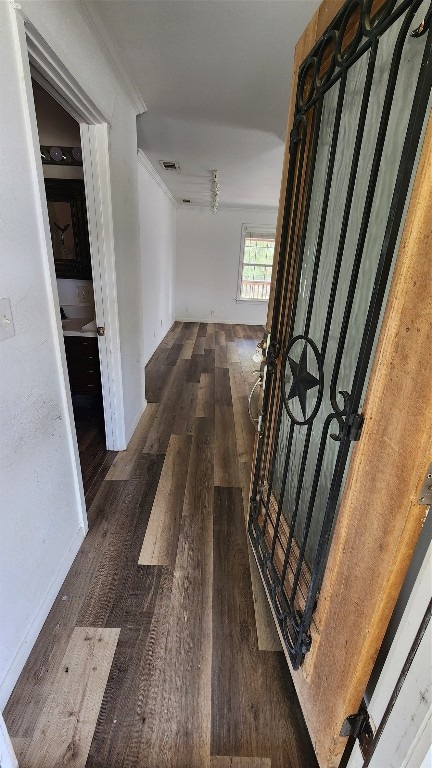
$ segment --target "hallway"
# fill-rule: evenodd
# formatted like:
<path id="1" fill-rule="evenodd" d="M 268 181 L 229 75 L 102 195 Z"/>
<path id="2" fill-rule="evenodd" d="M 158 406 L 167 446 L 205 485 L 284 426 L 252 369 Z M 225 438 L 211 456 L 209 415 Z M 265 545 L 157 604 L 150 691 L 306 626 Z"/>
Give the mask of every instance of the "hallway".
<path id="1" fill-rule="evenodd" d="M 175 323 L 146 367 L 147 407 L 127 449 L 103 464 L 106 474 L 88 508 L 89 531 L 3 714 L 22 768 L 53 768 L 58 765 L 97 768 L 316 768 L 317 764 L 296 695 L 246 539 L 245 521 L 254 431 L 248 415 L 247 395 L 256 378 L 252 356 L 263 331 L 262 327 L 197 323 Z"/>

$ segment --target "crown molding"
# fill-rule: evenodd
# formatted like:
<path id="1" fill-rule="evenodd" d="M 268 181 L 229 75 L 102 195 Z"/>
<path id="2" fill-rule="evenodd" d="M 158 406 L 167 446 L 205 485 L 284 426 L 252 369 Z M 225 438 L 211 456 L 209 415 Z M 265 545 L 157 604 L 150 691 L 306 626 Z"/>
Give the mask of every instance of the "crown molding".
<path id="1" fill-rule="evenodd" d="M 140 147 L 137 151 L 137 156 L 139 161 L 164 193 L 177 209 L 182 210 L 193 209 L 206 210 L 214 216 L 215 214 L 211 210 L 210 201 L 195 202 L 186 204 L 182 203 L 175 198 L 165 184 Z M 233 211 L 237 210 L 246 211 L 257 211 L 273 213 L 277 216 L 278 210 L 277 206 L 256 205 L 244 204 L 220 204 L 217 211 Z"/>
<path id="2" fill-rule="evenodd" d="M 147 157 L 141 149 L 137 149 L 137 154 L 138 160 L 146 170 L 162 191 L 174 206 L 175 208 L 179 208 L 179 203 L 174 197 L 154 168 L 151 164 Z"/>
<path id="3" fill-rule="evenodd" d="M 244 211 L 256 211 L 274 213 L 277 217 L 278 210 L 277 206 L 256 205 L 236 203 L 238 204 L 223 204 L 223 203 L 218 206 L 218 212 L 222 211 L 226 211 L 226 212 L 239 210 Z M 209 202 L 194 202 L 196 203 L 185 204 L 177 203 L 177 205 L 181 210 L 186 209 L 202 209 L 206 210 L 213 215 L 218 215 L 212 212 Z"/>
<path id="4" fill-rule="evenodd" d="M 78 0 L 76 4 L 81 15 L 94 34 L 98 42 L 102 52 L 107 60 L 116 78 L 125 91 L 131 103 L 137 114 L 141 114 L 147 111 L 145 103 L 138 89 L 128 74 L 122 62 L 114 42 L 111 36 L 98 13 L 94 8 L 87 5 L 84 0 Z"/>

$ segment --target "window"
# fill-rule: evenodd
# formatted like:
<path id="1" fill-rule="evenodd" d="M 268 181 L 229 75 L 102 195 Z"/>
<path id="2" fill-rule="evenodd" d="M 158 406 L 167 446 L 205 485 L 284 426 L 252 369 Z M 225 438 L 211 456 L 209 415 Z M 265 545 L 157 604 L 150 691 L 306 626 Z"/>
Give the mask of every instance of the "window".
<path id="1" fill-rule="evenodd" d="M 273 229 L 255 227 L 247 225 L 242 225 L 242 233 L 240 263 L 237 300 L 265 301 L 269 299 L 275 242 L 275 233 Z"/>

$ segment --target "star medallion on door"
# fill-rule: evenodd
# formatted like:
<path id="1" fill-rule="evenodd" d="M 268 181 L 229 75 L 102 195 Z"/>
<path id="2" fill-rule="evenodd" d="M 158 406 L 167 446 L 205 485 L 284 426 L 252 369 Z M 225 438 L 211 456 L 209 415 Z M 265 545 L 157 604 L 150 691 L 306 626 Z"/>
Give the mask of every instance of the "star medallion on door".
<path id="1" fill-rule="evenodd" d="M 292 339 L 285 351 L 283 366 L 282 389 L 285 406 L 292 421 L 297 424 L 309 424 L 315 417 L 321 404 L 323 384 L 323 370 L 321 356 L 317 347 L 311 339 L 305 336 L 297 336 Z"/>

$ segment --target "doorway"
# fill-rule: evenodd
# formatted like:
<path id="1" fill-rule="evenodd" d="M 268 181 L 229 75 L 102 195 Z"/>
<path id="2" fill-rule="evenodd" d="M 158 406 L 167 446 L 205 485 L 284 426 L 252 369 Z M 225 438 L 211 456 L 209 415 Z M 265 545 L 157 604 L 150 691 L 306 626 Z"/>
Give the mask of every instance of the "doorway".
<path id="1" fill-rule="evenodd" d="M 95 310 L 94 287 L 87 219 L 87 209 L 79 123 L 32 77 L 32 85 L 39 137 L 56 277 L 58 311 L 61 317 L 68 374 L 85 498 L 94 491 L 107 457 L 103 398 Z"/>
<path id="2" fill-rule="evenodd" d="M 110 451 L 124 450 L 126 446 L 120 342 L 116 284 L 117 286 L 112 217 L 111 184 L 109 153 L 109 136 L 110 126 L 106 116 L 85 92 L 27 18 L 17 15 L 18 29 L 18 42 L 23 65 L 26 94 L 30 109 L 30 129 L 35 157 L 40 153 L 40 146 L 35 116 L 31 77 L 61 105 L 69 115 L 79 124 L 90 248 L 90 257 L 94 280 L 93 284 L 95 316 L 98 329 L 98 345 L 102 391 L 106 447 Z M 48 218 L 42 209 L 43 227 L 50 284 L 54 297 L 56 292 L 54 264 Z M 42 166 L 36 172 L 36 183 L 42 201 L 44 196 Z M 60 354 L 65 378 L 68 374 L 63 343 L 60 343 Z M 59 342 L 64 333 L 59 321 Z M 71 426 L 73 426 L 72 405 L 70 401 Z M 75 444 L 75 450 L 78 468 L 78 451 Z"/>

